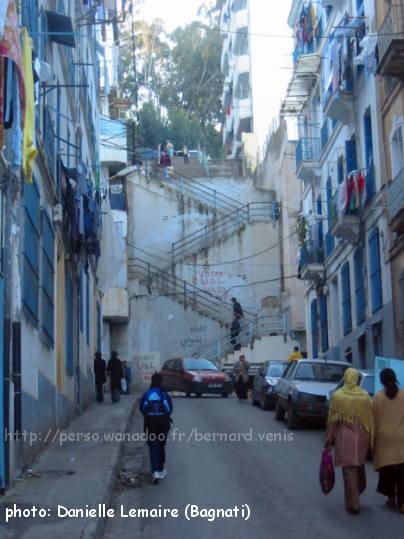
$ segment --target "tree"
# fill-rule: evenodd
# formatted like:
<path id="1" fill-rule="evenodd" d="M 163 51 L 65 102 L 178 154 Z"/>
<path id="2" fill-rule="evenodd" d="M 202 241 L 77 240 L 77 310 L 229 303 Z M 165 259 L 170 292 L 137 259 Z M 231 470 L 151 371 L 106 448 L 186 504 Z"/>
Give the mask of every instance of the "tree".
<path id="1" fill-rule="evenodd" d="M 140 140 L 139 142 L 141 146 L 146 147 L 157 148 L 158 144 L 164 142 L 167 138 L 167 129 L 164 123 L 160 117 L 159 113 L 152 101 L 149 101 L 144 103 L 142 107 L 139 111 L 139 128 Z"/>

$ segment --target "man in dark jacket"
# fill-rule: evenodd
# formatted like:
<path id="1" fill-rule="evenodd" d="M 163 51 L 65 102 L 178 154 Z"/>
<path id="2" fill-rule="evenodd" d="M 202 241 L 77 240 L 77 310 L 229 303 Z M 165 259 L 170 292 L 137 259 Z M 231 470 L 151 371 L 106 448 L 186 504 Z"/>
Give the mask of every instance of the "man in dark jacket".
<path id="1" fill-rule="evenodd" d="M 96 396 L 97 402 L 103 402 L 104 398 L 103 393 L 103 388 L 104 382 L 105 384 L 107 380 L 106 371 L 106 363 L 99 351 L 95 352 L 94 367 L 94 371 L 96 391 Z"/>
<path id="2" fill-rule="evenodd" d="M 243 315 L 243 310 L 240 304 L 234 296 L 231 300 L 233 305 L 233 314 L 239 319 L 243 318 L 244 314 Z"/>
<path id="3" fill-rule="evenodd" d="M 119 359 L 116 351 L 111 351 L 111 358 L 108 363 L 107 368 L 107 373 L 110 378 L 111 396 L 112 402 L 116 402 L 120 400 L 120 394 L 122 386 L 121 381 L 124 376 L 122 364 L 121 360 Z"/>
<path id="4" fill-rule="evenodd" d="M 171 419 L 170 417 L 173 410 L 172 400 L 168 394 L 161 389 L 162 382 L 162 378 L 160 374 L 156 373 L 152 375 L 150 388 L 142 397 L 140 402 L 139 409 L 144 417 L 144 431 L 147 436 L 147 443 L 149 450 L 152 478 L 152 483 L 157 483 L 166 476 L 166 471 L 164 467 L 165 461 L 165 448 L 168 432 L 170 428 Z"/>

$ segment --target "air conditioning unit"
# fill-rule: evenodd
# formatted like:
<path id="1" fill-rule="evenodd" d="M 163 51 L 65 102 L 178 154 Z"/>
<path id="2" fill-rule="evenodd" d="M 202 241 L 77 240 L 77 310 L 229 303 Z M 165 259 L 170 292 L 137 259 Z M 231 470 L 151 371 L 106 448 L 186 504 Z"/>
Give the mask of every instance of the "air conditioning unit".
<path id="1" fill-rule="evenodd" d="M 63 216 L 63 212 L 62 205 L 63 204 L 59 203 L 53 208 L 53 223 L 56 224 L 62 224 Z"/>

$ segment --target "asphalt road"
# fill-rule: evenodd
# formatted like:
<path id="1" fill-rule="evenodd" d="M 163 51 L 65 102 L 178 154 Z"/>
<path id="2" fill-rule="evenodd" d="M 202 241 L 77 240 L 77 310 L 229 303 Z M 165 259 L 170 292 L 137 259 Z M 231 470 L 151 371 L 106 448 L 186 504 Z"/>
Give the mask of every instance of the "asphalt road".
<path id="1" fill-rule="evenodd" d="M 266 412 L 252 406 L 250 402 L 240 402 L 235 398 L 206 397 L 199 399 L 174 398 L 174 422 L 171 434 L 173 438 L 167 445 L 167 477 L 158 485 L 146 485 L 141 488 L 127 489 L 116 494 L 114 504 L 118 512 L 121 504 L 126 512 L 131 508 L 169 507 L 179 509 L 179 518 L 144 519 L 116 517 L 110 520 L 105 535 L 105 539 L 144 537 L 148 539 L 159 539 L 166 537 L 204 539 L 216 535 L 226 539 L 243 537 L 280 539 L 289 538 L 331 539 L 386 538 L 392 539 L 404 537 L 404 516 L 384 507 L 384 498 L 376 493 L 377 475 L 369 464 L 367 471 L 368 486 L 361 498 L 361 513 L 357 516 L 348 515 L 344 510 L 341 470 L 337 469 L 337 482 L 329 496 L 323 496 L 319 486 L 318 475 L 324 432 L 320 426 L 308 423 L 292 433 L 281 423 L 275 421 L 273 412 Z M 246 521 L 241 518 L 219 518 L 211 522 L 199 517 L 188 521 L 184 515 L 186 504 L 194 504 L 201 508 L 228 508 L 249 506 L 252 516 Z M 229 440 L 216 441 L 200 440 L 203 434 L 229 436 Z M 247 434 L 247 439 L 238 441 L 233 438 Z M 278 441 L 270 441 L 276 434 Z M 184 433 L 180 442 L 179 433 Z M 134 429 L 138 429 L 139 419 Z"/>

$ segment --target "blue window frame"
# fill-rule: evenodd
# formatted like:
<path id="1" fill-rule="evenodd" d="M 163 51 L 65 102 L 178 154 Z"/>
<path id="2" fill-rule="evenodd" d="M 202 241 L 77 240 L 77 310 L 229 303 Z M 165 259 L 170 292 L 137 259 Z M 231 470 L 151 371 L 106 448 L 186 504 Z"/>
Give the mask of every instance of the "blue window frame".
<path id="1" fill-rule="evenodd" d="M 22 292 L 22 300 L 24 311 L 29 321 L 36 327 L 38 326 L 39 312 L 39 254 L 40 232 L 40 194 L 34 178 L 32 183 L 26 183 L 24 186 L 24 237 L 22 251 L 22 271 L 23 275 Z"/>
<path id="2" fill-rule="evenodd" d="M 344 178 L 344 163 L 343 156 L 340 156 L 338 159 L 337 166 L 337 170 L 338 184 L 340 184 L 343 182 Z"/>
<path id="3" fill-rule="evenodd" d="M 315 299 L 311 301 L 310 308 L 311 327 L 312 343 L 312 354 L 313 358 L 318 358 L 318 337 L 317 314 L 317 300 Z"/>
<path id="4" fill-rule="evenodd" d="M 372 313 L 378 310 L 383 306 L 382 292 L 381 269 L 380 249 L 379 234 L 378 228 L 374 228 L 370 234 L 368 242 L 369 246 L 369 268 L 370 282 L 372 306 Z"/>
<path id="5" fill-rule="evenodd" d="M 365 155 L 365 160 L 367 169 L 373 167 L 373 144 L 372 125 L 372 121 L 370 107 L 368 107 L 364 115 L 364 133 Z"/>
<path id="6" fill-rule="evenodd" d="M 73 376 L 74 372 L 74 298 L 73 294 L 74 292 L 73 279 L 67 270 L 65 273 L 65 307 L 66 311 L 65 326 L 65 347 L 66 367 L 66 371 L 69 376 Z"/>
<path id="7" fill-rule="evenodd" d="M 319 297 L 320 317 L 320 326 L 321 342 L 321 346 L 322 352 L 326 352 L 329 347 L 328 332 L 328 326 L 327 303 L 327 297 L 322 293 Z"/>
<path id="8" fill-rule="evenodd" d="M 351 140 L 345 142 L 346 161 L 346 165 L 347 173 L 354 171 L 352 170 L 357 170 L 357 160 L 356 143 L 354 135 Z"/>
<path id="9" fill-rule="evenodd" d="M 361 323 L 365 320 L 365 282 L 364 261 L 363 252 L 362 248 L 358 248 L 354 255 L 354 266 L 355 288 L 356 321 L 357 325 Z"/>
<path id="10" fill-rule="evenodd" d="M 41 268 L 41 325 L 49 345 L 53 345 L 54 341 L 54 235 L 52 223 L 46 211 L 42 209 L 42 235 Z"/>
<path id="11" fill-rule="evenodd" d="M 90 277 L 88 273 L 87 272 L 86 279 L 86 340 L 88 346 L 90 343 Z"/>
<path id="12" fill-rule="evenodd" d="M 319 249 L 323 248 L 324 241 L 323 234 L 323 223 L 322 219 L 319 219 L 317 224 L 318 244 Z M 316 210 L 318 215 L 322 215 L 322 199 L 320 194 L 316 202 Z"/>
<path id="13" fill-rule="evenodd" d="M 343 324 L 343 331 L 344 335 L 349 334 L 352 330 L 351 300 L 350 279 L 349 267 L 349 263 L 347 261 L 343 266 L 341 270 L 342 297 Z"/>

